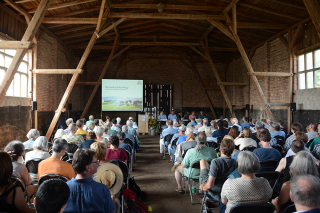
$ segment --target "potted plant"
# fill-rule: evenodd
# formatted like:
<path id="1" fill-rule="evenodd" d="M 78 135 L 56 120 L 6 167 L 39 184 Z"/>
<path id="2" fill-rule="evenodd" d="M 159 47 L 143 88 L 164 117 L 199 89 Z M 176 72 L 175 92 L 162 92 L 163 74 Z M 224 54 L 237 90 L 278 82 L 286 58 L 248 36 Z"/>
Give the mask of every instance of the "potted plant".
<path id="1" fill-rule="evenodd" d="M 156 131 L 157 121 L 156 119 L 150 119 L 149 122 L 150 134 L 151 136 L 155 136 Z"/>

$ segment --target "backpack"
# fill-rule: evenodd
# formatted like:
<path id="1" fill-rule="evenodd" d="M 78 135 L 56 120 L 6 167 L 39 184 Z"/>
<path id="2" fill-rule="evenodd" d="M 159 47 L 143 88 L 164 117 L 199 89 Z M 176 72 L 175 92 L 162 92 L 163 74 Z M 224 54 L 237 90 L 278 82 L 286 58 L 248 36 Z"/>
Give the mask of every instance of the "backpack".
<path id="1" fill-rule="evenodd" d="M 129 212 L 130 213 L 148 213 L 148 209 L 146 204 L 141 200 L 137 197 L 137 196 L 132 190 L 128 189 L 127 189 L 123 191 L 124 198 L 127 204 L 127 205 Z"/>
<path id="2" fill-rule="evenodd" d="M 130 178 L 129 179 L 129 189 L 133 191 L 141 200 L 145 200 L 147 196 L 145 192 L 142 191 L 135 181 L 133 177 L 132 177 Z"/>

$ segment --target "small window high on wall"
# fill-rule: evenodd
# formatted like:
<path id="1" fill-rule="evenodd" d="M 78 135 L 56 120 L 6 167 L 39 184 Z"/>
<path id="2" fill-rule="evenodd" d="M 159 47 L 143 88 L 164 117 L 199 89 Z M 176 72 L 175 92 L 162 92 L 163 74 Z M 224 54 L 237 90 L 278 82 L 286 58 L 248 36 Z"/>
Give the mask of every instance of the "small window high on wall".
<path id="1" fill-rule="evenodd" d="M 15 73 L 14 79 L 10 85 L 6 94 L 7 96 L 26 97 L 29 95 L 27 94 L 28 88 L 28 54 L 27 52 L 20 65 L 16 74 Z M 2 83 L 6 70 L 8 69 L 11 63 L 16 52 L 16 50 L 10 49 L 0 49 L 0 82 Z"/>
<path id="2" fill-rule="evenodd" d="M 305 89 L 320 88 L 320 49 L 312 52 L 311 52 L 301 55 L 298 56 L 298 89 Z"/>

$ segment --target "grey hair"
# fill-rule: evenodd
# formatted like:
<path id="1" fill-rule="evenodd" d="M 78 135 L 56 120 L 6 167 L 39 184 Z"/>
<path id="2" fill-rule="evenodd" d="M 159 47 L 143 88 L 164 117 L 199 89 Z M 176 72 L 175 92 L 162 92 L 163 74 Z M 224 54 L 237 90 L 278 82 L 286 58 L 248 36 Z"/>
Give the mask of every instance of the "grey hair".
<path id="1" fill-rule="evenodd" d="M 102 127 L 97 127 L 95 130 L 96 137 L 97 136 L 101 136 L 104 132 L 104 128 Z"/>
<path id="2" fill-rule="evenodd" d="M 234 124 L 238 124 L 238 119 L 237 118 L 233 118 L 232 121 L 236 123 Z"/>
<path id="3" fill-rule="evenodd" d="M 72 118 L 68 118 L 66 121 L 66 125 L 68 126 L 73 123 L 74 123 L 73 119 Z"/>
<path id="4" fill-rule="evenodd" d="M 119 117 L 116 118 L 118 124 L 120 124 L 121 120 L 121 118 Z"/>
<path id="5" fill-rule="evenodd" d="M 193 133 L 194 129 L 192 126 L 188 126 L 187 129 L 188 130 L 189 129 L 188 133 L 191 134 Z"/>
<path id="6" fill-rule="evenodd" d="M 77 127 L 75 123 L 70 123 L 72 124 L 69 124 L 68 128 L 70 132 L 76 129 L 77 129 Z"/>
<path id="7" fill-rule="evenodd" d="M 172 120 L 168 120 L 167 123 L 168 126 L 171 125 L 169 126 L 173 125 L 173 121 Z"/>
<path id="8" fill-rule="evenodd" d="M 107 131 L 111 128 L 109 126 L 105 124 L 103 127 L 104 128 L 104 132 L 109 132 Z"/>
<path id="9" fill-rule="evenodd" d="M 31 138 L 35 139 L 39 137 L 40 135 L 39 131 L 36 129 L 31 129 L 26 136 L 28 139 L 32 139 Z"/>
<path id="10" fill-rule="evenodd" d="M 202 119 L 197 119 L 197 123 L 202 123 Z"/>
<path id="11" fill-rule="evenodd" d="M 268 118 L 267 121 L 272 122 L 272 119 L 270 118 Z"/>
<path id="12" fill-rule="evenodd" d="M 176 120 L 177 119 L 173 120 L 173 124 L 176 125 L 174 124 L 180 123 Z"/>
<path id="13" fill-rule="evenodd" d="M 312 175 L 302 175 L 296 177 L 291 181 L 290 188 L 290 192 L 293 202 L 300 205 L 309 207 L 314 208 L 318 208 L 318 206 L 320 202 L 320 178 Z"/>
<path id="14" fill-rule="evenodd" d="M 125 125 L 122 126 L 122 131 L 125 132 L 129 131 L 128 130 L 128 127 Z"/>
<path id="15" fill-rule="evenodd" d="M 128 124 L 126 125 L 131 127 L 133 125 L 133 121 L 131 120 L 127 120 L 126 124 Z"/>
<path id="16" fill-rule="evenodd" d="M 308 174 L 316 176 L 320 176 L 319 175 L 315 161 L 313 157 L 309 152 L 305 151 L 300 151 L 295 155 L 294 159 L 291 164 L 289 168 L 290 168 L 290 173 L 291 177 Z"/>
<path id="17" fill-rule="evenodd" d="M 183 125 L 179 127 L 180 132 L 185 132 L 186 131 L 186 127 Z"/>
<path id="18" fill-rule="evenodd" d="M 65 131 L 62 129 L 58 129 L 54 137 L 55 138 L 61 138 L 64 134 L 65 136 Z"/>
<path id="19" fill-rule="evenodd" d="M 280 125 L 279 124 L 275 122 L 271 122 L 270 125 L 274 130 L 279 131 L 280 131 Z"/>
<path id="20" fill-rule="evenodd" d="M 205 120 L 203 120 L 203 125 L 207 126 L 208 124 L 208 120 L 203 119 Z"/>
<path id="21" fill-rule="evenodd" d="M 253 152 L 247 151 L 241 151 L 237 158 L 238 164 L 238 170 L 240 174 L 242 174 L 246 175 L 256 173 L 260 168 L 260 163 L 258 158 Z"/>
<path id="22" fill-rule="evenodd" d="M 257 129 L 262 128 L 264 128 L 264 125 L 262 121 L 256 121 L 255 126 Z"/>
<path id="23" fill-rule="evenodd" d="M 45 136 L 41 136 L 37 138 L 33 144 L 33 148 L 35 149 L 39 149 L 43 150 L 48 148 L 48 141 L 46 137 Z"/>
<path id="24" fill-rule="evenodd" d="M 111 125 L 111 121 L 110 123 L 109 121 L 105 123 L 105 127 L 106 125 L 110 130 Z"/>
<path id="25" fill-rule="evenodd" d="M 125 133 L 121 131 L 117 133 L 117 135 L 120 141 L 123 141 L 126 137 Z"/>
<path id="26" fill-rule="evenodd" d="M 94 120 L 94 116 L 92 115 L 90 115 L 89 118 L 89 120 L 93 121 Z"/>
<path id="27" fill-rule="evenodd" d="M 200 144 L 205 144 L 207 141 L 207 137 L 205 133 L 203 132 L 199 132 L 196 138 L 196 141 Z"/>
<path id="28" fill-rule="evenodd" d="M 194 123 L 193 122 L 189 122 L 188 125 L 189 126 L 194 127 Z"/>
<path id="29" fill-rule="evenodd" d="M 54 140 L 52 148 L 53 152 L 58 153 L 59 153 L 63 150 L 67 148 L 68 143 L 65 139 L 59 138 Z"/>
<path id="30" fill-rule="evenodd" d="M 15 153 L 16 155 L 12 157 L 13 161 L 17 161 L 20 156 L 24 156 L 23 155 L 25 151 L 25 148 L 22 142 L 15 140 L 7 144 L 7 145 L 4 150 L 5 152 L 14 151 L 14 155 Z"/>

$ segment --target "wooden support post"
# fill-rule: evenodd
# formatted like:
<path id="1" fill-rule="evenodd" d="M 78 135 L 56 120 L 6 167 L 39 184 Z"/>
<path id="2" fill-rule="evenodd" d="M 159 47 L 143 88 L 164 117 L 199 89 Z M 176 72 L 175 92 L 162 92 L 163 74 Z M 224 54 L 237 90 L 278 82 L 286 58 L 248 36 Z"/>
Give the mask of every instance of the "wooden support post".
<path id="1" fill-rule="evenodd" d="M 289 42 L 288 48 L 289 66 L 289 73 L 293 74 L 294 73 L 293 56 L 294 58 L 291 42 L 292 44 L 292 30 L 289 30 L 288 35 L 288 44 Z M 288 102 L 291 103 L 293 102 L 293 76 L 290 76 L 288 80 Z M 291 107 L 289 105 L 287 108 L 287 132 L 290 132 L 292 117 Z"/>
<path id="2" fill-rule="evenodd" d="M 32 82 L 33 80 L 32 87 L 32 99 L 33 101 L 37 101 L 37 74 L 35 73 L 33 73 L 33 77 Z M 33 65 L 33 69 L 36 69 L 37 67 L 37 49 L 38 51 L 37 45 L 39 44 L 35 43 L 33 47 L 33 55 L 32 53 L 33 59 L 32 61 Z M 35 110 L 34 113 L 34 121 L 35 125 L 34 128 L 37 129 L 38 129 L 38 121 L 37 110 Z"/>
<path id="3" fill-rule="evenodd" d="M 320 7 L 317 1 L 318 0 L 303 0 L 306 7 L 313 22 L 316 30 L 320 38 Z"/>
<path id="4" fill-rule="evenodd" d="M 236 4 L 234 4 L 232 8 L 232 20 L 233 18 L 232 22 L 233 21 L 232 25 L 233 33 L 236 34 L 237 34 L 237 19 L 236 8 Z"/>
<path id="5" fill-rule="evenodd" d="M 3 80 L 0 86 L 0 105 L 1 105 L 5 97 L 7 91 L 19 67 L 21 62 L 27 51 L 27 49 L 17 49 L 15 56 L 13 58 L 11 63 L 9 67 L 5 73 Z M 21 40 L 22 42 L 27 41 L 31 41 L 34 37 L 37 31 L 46 12 L 52 1 L 53 0 L 44 0 L 42 1 L 41 1 L 37 9 L 35 14 L 29 24 L 24 35 Z"/>
<path id="6" fill-rule="evenodd" d="M 72 77 L 65 92 L 59 105 L 57 110 L 56 111 L 49 128 L 47 134 L 46 133 L 46 138 L 49 139 L 53 131 L 60 116 L 61 112 L 67 101 L 67 100 L 71 93 L 74 86 L 79 75 L 79 73 L 75 73 Z M 98 37 L 97 38 L 96 34 L 93 34 L 84 53 L 83 54 L 76 69 L 82 69 L 92 49 L 92 48 Z M 42 3 L 41 1 L 40 5 Z"/>
<path id="7" fill-rule="evenodd" d="M 100 82 L 102 80 L 109 65 L 112 60 L 114 54 L 116 50 L 116 48 L 118 44 L 118 35 L 116 35 L 116 37 L 114 41 L 113 48 L 105 65 L 103 69 L 97 82 Z M 99 87 L 99 85 L 95 85 L 95 86 L 88 100 L 81 116 L 82 119 L 85 115 L 90 106 L 93 99 Z"/>
<path id="8" fill-rule="evenodd" d="M 236 61 L 237 60 L 233 59 L 233 63 L 232 76 L 232 81 L 235 82 L 235 78 L 236 66 L 235 65 Z M 237 103 L 236 102 L 236 90 L 235 92 L 236 88 L 234 85 L 232 89 L 233 91 L 232 95 L 233 93 L 233 104 Z"/>
<path id="9" fill-rule="evenodd" d="M 192 57 L 189 62 L 192 65 L 190 65 L 181 59 L 179 61 L 182 63 L 191 70 L 192 70 L 194 74 L 195 74 L 201 88 L 204 92 L 210 108 L 216 120 L 218 118 L 214 110 L 214 108 L 209 96 L 208 92 L 205 88 L 202 81 L 200 76 L 195 65 L 192 60 Z"/>

